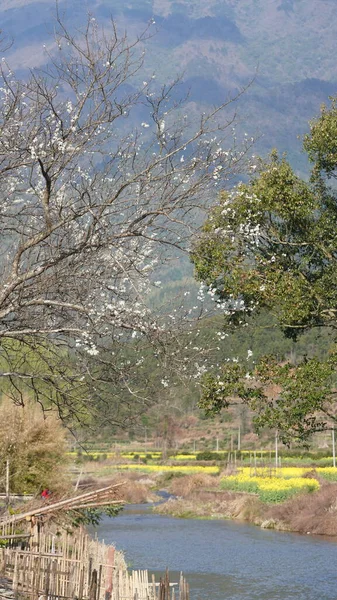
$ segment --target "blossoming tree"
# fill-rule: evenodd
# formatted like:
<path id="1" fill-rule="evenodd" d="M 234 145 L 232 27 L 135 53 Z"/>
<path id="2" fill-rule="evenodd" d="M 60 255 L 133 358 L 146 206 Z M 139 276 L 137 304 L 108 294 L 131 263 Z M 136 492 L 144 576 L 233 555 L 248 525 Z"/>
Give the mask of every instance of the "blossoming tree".
<path id="1" fill-rule="evenodd" d="M 115 22 L 107 32 L 90 16 L 83 31 L 71 34 L 58 14 L 55 47 L 46 56 L 46 68 L 32 70 L 19 79 L 4 58 L 1 63 L 0 112 L 0 224 L 1 232 L 0 353 L 2 390 L 19 402 L 25 393 L 33 394 L 45 405 L 56 404 L 62 417 L 85 419 L 94 398 L 116 381 L 126 389 L 135 402 L 143 403 L 147 398 L 132 386 L 129 359 L 116 360 L 114 352 L 106 353 L 107 347 L 118 346 L 119 340 L 146 339 L 157 342 L 166 327 L 151 313 L 147 302 L 151 275 L 166 256 L 186 250 L 190 236 L 200 218 L 200 209 L 210 201 L 219 182 L 241 170 L 246 148 L 228 148 L 234 116 L 230 100 L 210 113 L 198 115 L 191 105 L 187 111 L 177 99 L 177 81 L 157 89 L 154 76 L 142 82 L 143 48 L 149 29 L 132 41 L 119 33 Z"/>

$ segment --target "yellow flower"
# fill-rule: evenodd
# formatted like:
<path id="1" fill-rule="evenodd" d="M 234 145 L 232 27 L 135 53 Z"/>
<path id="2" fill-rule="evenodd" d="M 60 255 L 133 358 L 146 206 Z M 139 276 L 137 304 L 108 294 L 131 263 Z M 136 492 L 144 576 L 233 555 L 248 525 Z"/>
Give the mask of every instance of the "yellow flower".
<path id="1" fill-rule="evenodd" d="M 200 472 L 204 473 L 215 474 L 219 474 L 219 468 L 215 466 L 187 466 L 183 465 L 181 466 L 159 465 L 137 464 L 134 463 L 132 464 L 119 465 L 115 468 L 126 470 L 139 470 L 147 472 L 161 472 L 184 473 L 188 474 Z"/>

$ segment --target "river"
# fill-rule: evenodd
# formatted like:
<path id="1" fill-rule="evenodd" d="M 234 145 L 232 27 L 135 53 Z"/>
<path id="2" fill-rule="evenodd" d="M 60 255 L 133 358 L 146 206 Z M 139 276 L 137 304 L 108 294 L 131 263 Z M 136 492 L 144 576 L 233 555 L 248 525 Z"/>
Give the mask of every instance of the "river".
<path id="1" fill-rule="evenodd" d="M 178 572 L 182 570 L 190 585 L 192 600 L 337 600 L 337 544 L 335 539 L 299 535 L 268 530 L 232 521 L 218 520 L 177 519 L 152 513 L 150 505 L 128 506 L 116 519 L 105 518 L 97 529 L 98 537 L 124 551 L 130 568 L 147 569 L 152 573 L 162 573 L 169 567 L 172 581 L 177 581 Z"/>

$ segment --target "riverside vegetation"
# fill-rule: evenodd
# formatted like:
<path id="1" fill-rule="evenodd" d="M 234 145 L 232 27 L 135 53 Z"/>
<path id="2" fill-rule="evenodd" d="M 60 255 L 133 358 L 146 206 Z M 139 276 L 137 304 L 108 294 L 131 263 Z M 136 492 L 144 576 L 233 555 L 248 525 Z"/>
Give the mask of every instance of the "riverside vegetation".
<path id="1" fill-rule="evenodd" d="M 153 510 L 158 513 L 182 518 L 235 519 L 248 522 L 266 528 L 329 535 L 337 535 L 337 505 L 336 501 L 337 487 L 337 467 L 308 466 L 275 468 L 271 466 L 230 466 L 224 467 L 224 461 L 208 463 L 196 460 L 196 455 L 189 455 L 188 463 L 175 455 L 164 465 L 159 453 L 146 459 L 140 459 L 141 453 L 124 452 L 118 456 L 111 454 L 110 458 L 103 461 L 90 461 L 81 466 L 86 477 L 117 481 L 122 477 L 131 482 L 127 487 L 127 501 L 133 503 L 156 501 L 155 491 L 164 488 L 172 495 L 166 502 L 155 505 Z"/>

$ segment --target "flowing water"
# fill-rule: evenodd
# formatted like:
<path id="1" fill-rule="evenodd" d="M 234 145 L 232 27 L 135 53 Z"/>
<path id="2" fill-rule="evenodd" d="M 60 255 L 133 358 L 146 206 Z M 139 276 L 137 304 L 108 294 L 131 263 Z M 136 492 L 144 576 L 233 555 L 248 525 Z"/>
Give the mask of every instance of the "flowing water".
<path id="1" fill-rule="evenodd" d="M 103 520 L 97 531 L 99 538 L 107 543 L 112 543 L 119 549 L 124 550 L 129 566 L 135 569 L 146 569 L 154 573 L 162 573 L 169 568 L 172 581 L 177 581 L 178 573 L 182 570 L 190 585 L 192 600 L 337 600 L 337 539 L 306 536 L 269 530 L 225 520 L 207 520 L 179 519 L 153 514 L 149 505 L 128 506 L 117 518 Z"/>

